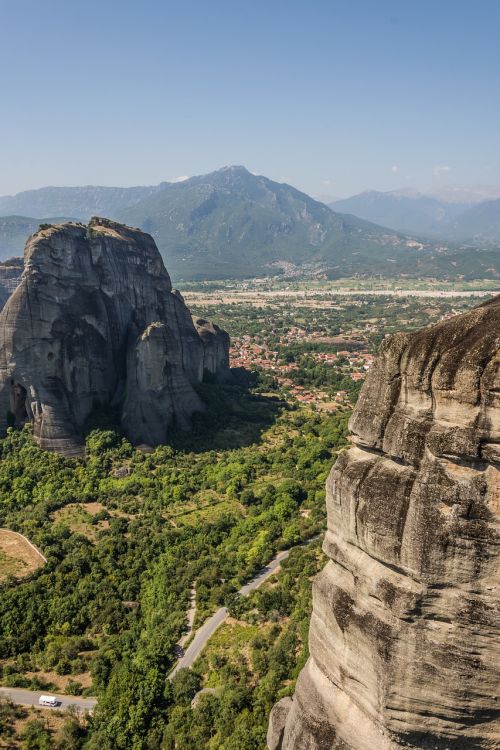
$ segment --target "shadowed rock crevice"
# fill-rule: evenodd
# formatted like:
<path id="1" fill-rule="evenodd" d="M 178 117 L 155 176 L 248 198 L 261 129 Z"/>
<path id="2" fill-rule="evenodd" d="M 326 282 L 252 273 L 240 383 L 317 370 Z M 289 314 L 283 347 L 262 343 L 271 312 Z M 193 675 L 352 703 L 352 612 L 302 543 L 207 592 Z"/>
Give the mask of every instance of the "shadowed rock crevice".
<path id="1" fill-rule="evenodd" d="M 500 301 L 499 297 L 465 314 L 413 334 L 400 334 L 386 339 L 363 388 L 351 421 L 354 446 L 340 456 L 327 481 L 328 528 L 323 548 L 331 560 L 314 582 L 309 661 L 300 675 L 293 700 L 285 699 L 273 709 L 268 734 L 269 750 L 395 750 L 402 747 L 447 750 L 491 750 L 500 746 L 500 717 L 497 697 L 500 683 L 500 471 Z"/>
<path id="2" fill-rule="evenodd" d="M 133 442 L 154 445 L 165 441 L 172 424 L 188 429 L 192 414 L 205 408 L 195 389 L 207 372 L 216 382 L 229 379 L 229 337 L 224 331 L 205 321 L 195 324 L 180 294 L 174 290 L 155 243 L 149 235 L 105 219 L 93 218 L 88 226 L 72 223 L 42 227 L 26 244 L 23 278 L 0 314 L 0 428 L 28 420 L 32 422 L 34 437 L 42 447 L 70 455 L 82 452 L 82 428 L 96 404 L 118 407 L 123 431 Z"/>

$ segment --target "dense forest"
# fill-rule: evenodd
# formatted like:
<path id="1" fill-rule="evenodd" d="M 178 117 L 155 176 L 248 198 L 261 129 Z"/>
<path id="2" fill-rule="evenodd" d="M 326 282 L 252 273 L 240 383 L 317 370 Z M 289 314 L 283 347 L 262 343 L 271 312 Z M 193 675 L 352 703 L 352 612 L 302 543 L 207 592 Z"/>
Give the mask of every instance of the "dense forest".
<path id="1" fill-rule="evenodd" d="M 209 408 L 196 419 L 193 433 L 173 433 L 169 444 L 146 454 L 133 448 L 113 425 L 112 413 L 102 408 L 89 424 L 85 459 L 75 460 L 43 452 L 33 444 L 28 426 L 20 431 L 10 429 L 0 444 L 0 526 L 24 533 L 43 552 L 48 562 L 28 580 L 4 579 L 0 604 L 0 655 L 3 685 L 55 690 L 96 695 L 100 701 L 93 717 L 84 727 L 75 717 L 66 719 L 64 744 L 36 718 L 28 722 L 21 748 L 67 747 L 152 749 L 157 748 L 263 748 L 268 711 L 278 695 L 288 690 L 305 657 L 311 576 L 318 568 L 318 542 L 295 550 L 283 567 L 278 583 L 264 587 L 247 600 L 240 600 L 234 592 L 279 551 L 314 537 L 324 528 L 324 483 L 335 452 L 344 447 L 348 412 L 326 417 L 239 387 L 206 385 L 202 394 Z M 180 671 L 171 683 L 165 679 L 175 660 L 176 644 L 185 627 L 190 589 L 196 583 L 196 626 L 224 602 L 248 631 L 248 660 L 234 659 L 209 650 L 193 672 Z M 214 683 L 218 690 L 202 693 L 193 709 L 190 702 L 203 685 Z M 9 727 L 8 706 L 4 706 L 4 724 Z"/>

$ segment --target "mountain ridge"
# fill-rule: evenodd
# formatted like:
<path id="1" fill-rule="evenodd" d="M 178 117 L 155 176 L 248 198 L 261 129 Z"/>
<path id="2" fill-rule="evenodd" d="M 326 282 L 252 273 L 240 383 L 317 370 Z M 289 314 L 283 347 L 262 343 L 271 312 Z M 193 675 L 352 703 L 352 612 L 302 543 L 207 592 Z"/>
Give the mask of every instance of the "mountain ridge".
<path id="1" fill-rule="evenodd" d="M 86 221 L 90 210 L 106 202 L 108 218 L 132 226 L 136 226 L 153 236 L 165 262 L 176 280 L 183 281 L 281 275 L 321 276 L 331 278 L 374 275 L 448 278 L 497 278 L 500 274 L 500 254 L 490 247 L 484 253 L 445 241 L 396 230 L 350 213 L 338 213 L 289 184 L 276 182 L 263 175 L 255 175 L 242 166 L 232 165 L 178 182 L 162 183 L 156 187 L 134 188 L 95 188 L 98 194 L 91 194 L 91 188 L 70 188 L 67 202 L 62 201 L 65 188 L 44 188 L 37 203 L 44 216 L 63 215 Z M 14 255 L 27 235 L 36 229 L 37 218 L 10 216 L 0 221 L 0 258 Z M 411 199 L 401 196 L 393 199 L 399 203 Z M 30 229 L 22 236 L 22 222 Z M 33 193 L 28 192 L 29 199 L 33 208 Z M 52 203 L 46 199 L 56 196 Z"/>
<path id="2" fill-rule="evenodd" d="M 63 187 L 57 186 L 50 186 L 20 192 L 14 195 L 0 197 L 0 216 L 17 215 L 43 219 L 48 216 L 69 216 L 79 220 L 87 221 L 94 215 L 107 215 L 128 205 L 132 205 L 140 199 L 161 189 L 166 183 L 162 182 L 155 186 L 112 187 L 91 185 Z"/>
<path id="3" fill-rule="evenodd" d="M 482 194 L 471 189 L 467 192 L 464 187 L 456 187 L 425 193 L 406 188 L 386 192 L 370 190 L 328 204 L 332 210 L 346 212 L 384 226 L 391 227 L 398 231 L 450 242 L 470 242 L 474 244 L 489 243 L 500 243 L 500 189 L 491 188 L 491 197 L 484 188 Z M 456 190 L 456 200 L 452 198 Z"/>
<path id="4" fill-rule="evenodd" d="M 448 204 L 432 196 L 417 192 L 403 190 L 383 192 L 374 190 L 369 190 L 348 198 L 328 204 L 332 210 L 350 213 L 361 218 L 391 227 L 398 231 L 413 233 L 423 236 L 438 238 L 446 236 L 446 228 L 463 210 L 463 204 Z"/>

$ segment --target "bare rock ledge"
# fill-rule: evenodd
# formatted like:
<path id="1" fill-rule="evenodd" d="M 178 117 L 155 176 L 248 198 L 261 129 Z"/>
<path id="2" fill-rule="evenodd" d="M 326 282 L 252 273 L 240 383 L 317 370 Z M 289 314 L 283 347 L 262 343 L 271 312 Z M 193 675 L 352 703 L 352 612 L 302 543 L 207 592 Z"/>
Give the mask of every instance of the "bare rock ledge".
<path id="1" fill-rule="evenodd" d="M 283 699 L 272 711 L 268 737 L 269 750 L 395 750 L 402 747 L 459 750 L 492 750 L 500 747 L 500 470 L 500 301 L 499 297 L 465 314 L 416 333 L 387 337 L 363 388 L 350 422 L 353 446 L 339 457 L 327 481 L 328 528 L 323 547 L 330 560 L 313 585 L 313 611 L 310 628 L 310 659 L 300 674 L 293 699 Z"/>

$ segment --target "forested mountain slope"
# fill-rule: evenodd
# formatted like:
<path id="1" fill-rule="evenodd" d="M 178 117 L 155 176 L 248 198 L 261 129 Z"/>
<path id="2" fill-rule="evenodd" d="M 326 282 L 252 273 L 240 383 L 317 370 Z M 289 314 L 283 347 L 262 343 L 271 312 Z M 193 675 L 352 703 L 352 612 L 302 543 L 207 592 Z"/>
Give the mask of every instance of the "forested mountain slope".
<path id="1" fill-rule="evenodd" d="M 450 278 L 496 278 L 500 273 L 500 252 L 489 242 L 484 246 L 473 241 L 460 246 L 460 231 L 455 232 L 453 241 L 428 238 L 454 219 L 454 209 L 443 219 L 439 201 L 433 198 L 419 199 L 420 210 L 413 217 L 408 207 L 411 199 L 404 196 L 392 197 L 393 208 L 364 214 L 369 218 L 378 218 L 378 224 L 353 216 L 357 209 L 348 202 L 338 204 L 344 212 L 340 213 L 287 184 L 275 182 L 263 176 L 252 174 L 242 166 L 231 166 L 183 181 L 142 188 L 46 188 L 0 199 L 0 211 L 11 214 L 0 219 L 0 259 L 19 253 L 28 234 L 36 230 L 38 219 L 26 217 L 69 216 L 86 220 L 92 215 L 101 215 L 139 228 L 153 236 L 175 281 L 250 277 L 280 274 L 310 276 L 323 275 L 331 278 L 372 275 Z"/>

